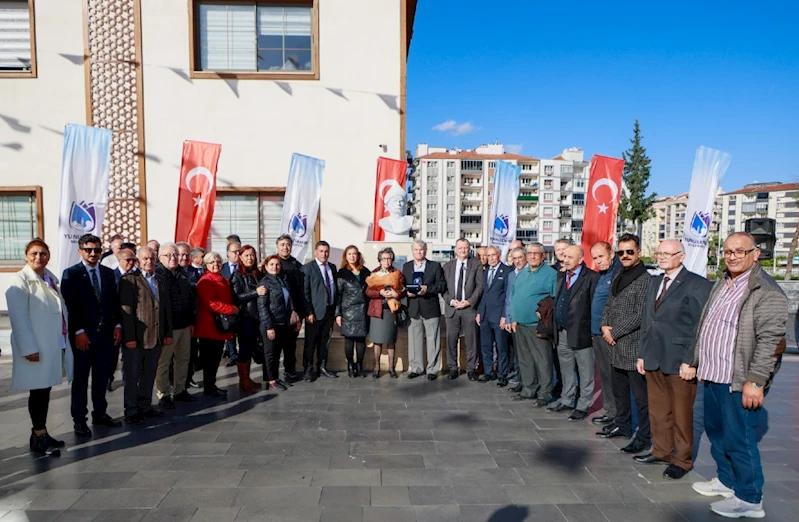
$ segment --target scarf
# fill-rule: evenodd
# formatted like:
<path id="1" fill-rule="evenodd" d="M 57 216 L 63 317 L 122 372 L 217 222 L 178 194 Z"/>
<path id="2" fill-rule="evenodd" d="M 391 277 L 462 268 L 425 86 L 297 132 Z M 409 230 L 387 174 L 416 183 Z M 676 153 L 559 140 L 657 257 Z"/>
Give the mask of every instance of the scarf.
<path id="1" fill-rule="evenodd" d="M 642 275 L 647 273 L 646 268 L 643 262 L 639 262 L 638 264 L 630 268 L 624 268 L 621 273 L 617 275 L 613 281 L 611 289 L 612 295 L 615 297 L 623 290 Z"/>

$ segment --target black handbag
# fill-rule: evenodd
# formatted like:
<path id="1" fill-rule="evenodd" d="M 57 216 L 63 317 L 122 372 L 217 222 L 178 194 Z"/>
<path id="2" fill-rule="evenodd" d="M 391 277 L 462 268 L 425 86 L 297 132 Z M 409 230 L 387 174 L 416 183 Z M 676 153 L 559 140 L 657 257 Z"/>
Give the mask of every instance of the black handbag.
<path id="1" fill-rule="evenodd" d="M 238 315 L 228 314 L 214 314 L 214 320 L 217 330 L 221 333 L 229 333 L 234 331 L 237 324 L 238 319 Z"/>
<path id="2" fill-rule="evenodd" d="M 410 318 L 407 307 L 406 305 L 402 304 L 396 313 L 396 322 L 397 326 L 405 328 L 410 325 Z"/>

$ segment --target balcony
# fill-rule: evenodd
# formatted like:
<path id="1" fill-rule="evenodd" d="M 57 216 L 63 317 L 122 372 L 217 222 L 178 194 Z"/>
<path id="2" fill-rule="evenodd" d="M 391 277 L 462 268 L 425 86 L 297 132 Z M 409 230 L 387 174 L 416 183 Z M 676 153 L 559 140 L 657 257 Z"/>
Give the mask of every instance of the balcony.
<path id="1" fill-rule="evenodd" d="M 478 222 L 461 222 L 459 227 L 463 230 L 481 230 L 482 228 L 482 223 Z"/>
<path id="2" fill-rule="evenodd" d="M 537 195 L 521 193 L 520 194 L 517 199 L 517 201 L 536 201 L 536 203 L 539 199 L 539 196 Z"/>
<path id="3" fill-rule="evenodd" d="M 755 213 L 757 205 L 754 203 L 743 203 L 742 208 L 742 213 L 746 214 L 750 214 Z"/>
<path id="4" fill-rule="evenodd" d="M 482 183 L 468 182 L 464 181 L 461 185 L 462 190 L 463 189 L 470 190 L 479 190 L 483 188 L 483 187 Z"/>
<path id="5" fill-rule="evenodd" d="M 567 207 L 568 208 L 562 208 L 560 212 L 560 217 L 563 218 L 570 218 L 572 217 L 572 213 L 571 209 Z"/>
<path id="6" fill-rule="evenodd" d="M 482 201 L 482 197 L 481 193 L 477 192 L 473 192 L 469 191 L 471 192 L 462 192 L 461 195 L 461 200 L 466 201 Z"/>
<path id="7" fill-rule="evenodd" d="M 535 221 L 533 220 L 519 220 L 517 227 L 518 228 L 527 230 L 536 228 L 535 227 Z"/>
<path id="8" fill-rule="evenodd" d="M 482 213 L 480 207 L 464 206 L 462 209 L 462 215 L 482 215 Z"/>

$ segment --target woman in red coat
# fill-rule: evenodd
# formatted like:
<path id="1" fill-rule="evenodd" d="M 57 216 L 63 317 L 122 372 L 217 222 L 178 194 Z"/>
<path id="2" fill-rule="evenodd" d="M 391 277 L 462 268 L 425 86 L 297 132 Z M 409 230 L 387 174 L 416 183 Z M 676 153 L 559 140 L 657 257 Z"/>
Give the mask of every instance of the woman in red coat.
<path id="1" fill-rule="evenodd" d="M 201 365 L 203 369 L 204 389 L 204 395 L 220 398 L 226 398 L 227 392 L 218 388 L 215 383 L 225 341 L 232 340 L 233 332 L 221 332 L 217 329 L 214 317 L 219 314 L 232 315 L 239 314 L 239 309 L 233 303 L 233 297 L 229 281 L 221 275 L 223 263 L 220 255 L 215 252 L 208 252 L 203 259 L 206 271 L 197 284 L 197 311 L 194 329 L 194 335 L 198 340 Z"/>

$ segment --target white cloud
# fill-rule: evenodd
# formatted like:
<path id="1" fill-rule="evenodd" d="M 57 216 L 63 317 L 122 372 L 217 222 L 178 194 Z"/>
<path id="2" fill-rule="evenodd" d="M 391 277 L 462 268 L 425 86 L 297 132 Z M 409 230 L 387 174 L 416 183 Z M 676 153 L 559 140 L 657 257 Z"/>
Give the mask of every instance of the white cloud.
<path id="1" fill-rule="evenodd" d="M 505 146 L 505 148 L 506 152 L 516 154 L 522 154 L 523 144 L 509 144 Z"/>
<path id="2" fill-rule="evenodd" d="M 479 129 L 470 122 L 460 123 L 454 120 L 447 120 L 433 127 L 432 130 L 449 133 L 450 135 L 457 136 L 467 134 Z"/>

